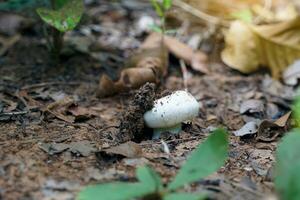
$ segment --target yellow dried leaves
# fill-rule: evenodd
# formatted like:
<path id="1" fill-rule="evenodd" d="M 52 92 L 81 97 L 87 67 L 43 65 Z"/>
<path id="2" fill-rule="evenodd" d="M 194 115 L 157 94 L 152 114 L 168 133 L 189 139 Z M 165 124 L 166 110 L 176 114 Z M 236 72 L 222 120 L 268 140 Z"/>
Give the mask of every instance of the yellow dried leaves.
<path id="1" fill-rule="evenodd" d="M 266 67 L 271 71 L 273 78 L 278 79 L 281 77 L 283 71 L 296 60 L 300 58 L 300 16 L 294 19 L 268 25 L 253 25 L 247 24 L 241 21 L 237 21 L 232 23 L 230 28 L 225 37 L 226 46 L 222 53 L 222 59 L 224 63 L 233 68 L 245 73 L 249 73 L 257 70 L 262 66 Z"/>

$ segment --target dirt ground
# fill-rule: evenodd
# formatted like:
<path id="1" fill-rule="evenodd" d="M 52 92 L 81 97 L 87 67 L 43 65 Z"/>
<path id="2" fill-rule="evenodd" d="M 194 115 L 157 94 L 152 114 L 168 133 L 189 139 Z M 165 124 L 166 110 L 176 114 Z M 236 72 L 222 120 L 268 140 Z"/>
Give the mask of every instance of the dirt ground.
<path id="1" fill-rule="evenodd" d="M 267 72 L 260 72 L 247 76 L 239 73 L 225 66 L 217 59 L 211 59 L 209 66 L 211 74 L 201 74 L 189 69 L 188 90 L 201 104 L 199 116 L 178 135 L 165 135 L 164 140 L 169 146 L 171 153 L 167 154 L 162 149 L 161 140 L 151 140 L 150 131 L 143 127 L 131 126 L 140 131 L 141 137 L 126 148 L 134 148 L 134 156 L 107 154 L 103 151 L 119 144 L 122 137 L 128 132 L 137 130 L 119 131 L 120 121 L 124 123 L 124 117 L 134 98 L 136 90 L 101 99 L 96 96 L 99 78 L 104 73 L 116 78 L 119 71 L 128 58 L 129 54 L 141 44 L 145 36 L 133 37 L 128 33 L 135 28 L 134 23 L 145 13 L 140 8 L 123 4 L 110 4 L 105 2 L 100 9 L 90 4 L 89 10 L 91 18 L 85 17 L 80 28 L 88 27 L 90 23 L 103 25 L 108 30 L 113 29 L 123 34 L 112 36 L 114 32 L 100 33 L 100 38 L 110 44 L 101 49 L 98 59 L 88 53 L 75 51 L 71 55 L 65 54 L 59 66 L 54 66 L 49 56 L 43 40 L 37 28 L 24 31 L 20 40 L 7 51 L 0 59 L 0 199 L 8 200 L 13 199 L 74 199 L 78 191 L 85 185 L 115 180 L 134 181 L 136 166 L 148 164 L 161 174 L 165 182 L 171 179 L 191 151 L 208 136 L 210 131 L 217 127 L 225 127 L 230 133 L 230 150 L 228 162 L 218 172 L 196 183 L 191 187 L 184 188 L 188 191 L 209 191 L 213 199 L 242 199 L 251 200 L 264 198 L 273 192 L 273 181 L 272 166 L 274 162 L 274 152 L 285 128 L 278 128 L 266 131 L 273 134 L 235 137 L 233 132 L 240 129 L 245 123 L 254 120 L 277 119 L 290 111 L 289 106 L 294 93 L 294 89 L 271 79 Z M 169 69 L 169 73 L 155 91 L 156 97 L 166 92 L 184 89 L 180 66 L 175 61 Z M 256 112 L 240 112 L 243 103 L 253 99 L 262 101 L 262 108 Z M 150 15 L 155 16 L 150 6 L 145 6 Z M 122 40 L 124 46 L 118 46 Z M 211 53 L 210 58 L 215 56 Z"/>

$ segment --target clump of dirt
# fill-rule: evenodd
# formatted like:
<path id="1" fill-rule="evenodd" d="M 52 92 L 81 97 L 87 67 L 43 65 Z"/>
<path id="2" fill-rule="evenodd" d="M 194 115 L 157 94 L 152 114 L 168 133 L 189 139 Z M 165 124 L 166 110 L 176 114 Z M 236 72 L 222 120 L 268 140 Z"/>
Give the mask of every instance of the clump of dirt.
<path id="1" fill-rule="evenodd" d="M 143 136 L 144 123 L 143 116 L 145 112 L 149 110 L 153 107 L 155 98 L 156 98 L 156 94 L 155 91 L 156 85 L 152 83 L 147 83 L 144 85 L 138 90 L 128 108 L 122 114 L 122 116 L 120 120 L 120 130 L 119 134 L 117 138 L 119 142 L 124 142 L 132 140 L 140 140 L 141 138 L 145 138 L 145 136 Z"/>

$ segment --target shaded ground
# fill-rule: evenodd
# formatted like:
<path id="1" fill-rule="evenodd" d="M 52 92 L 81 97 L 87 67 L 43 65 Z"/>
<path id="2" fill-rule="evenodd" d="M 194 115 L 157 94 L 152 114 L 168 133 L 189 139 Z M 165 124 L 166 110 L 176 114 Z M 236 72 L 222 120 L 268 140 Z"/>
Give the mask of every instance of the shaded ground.
<path id="1" fill-rule="evenodd" d="M 134 181 L 134 171 L 138 165 L 149 164 L 163 176 L 165 182 L 171 178 L 189 153 L 205 138 L 214 127 L 224 126 L 231 132 L 240 129 L 248 120 L 278 118 L 289 111 L 289 104 L 293 93 L 292 89 L 272 80 L 264 73 L 245 76 L 233 71 L 216 61 L 210 63 L 212 74 L 202 75 L 192 71 L 188 80 L 188 89 L 202 104 L 200 113 L 192 125 L 187 127 L 180 135 L 164 137 L 171 151 L 169 155 L 163 152 L 161 141 L 144 140 L 137 144 L 142 151 L 142 158 L 131 158 L 117 159 L 113 157 L 104 157 L 95 152 L 118 144 L 118 126 L 123 112 L 129 105 L 136 91 L 98 100 L 95 93 L 100 75 L 105 72 L 115 76 L 130 52 L 137 47 L 130 47 L 114 50 L 102 50 L 104 56 L 100 60 L 78 52 L 71 56 L 65 56 L 61 66 L 53 67 L 49 59 L 46 48 L 40 38 L 35 35 L 27 34 L 8 51 L 6 55 L 0 58 L 0 198 L 5 199 L 73 199 L 82 186 L 93 183 L 115 180 Z M 219 172 L 196 184 L 186 191 L 209 190 L 215 199 L 259 199 L 273 190 L 272 175 L 272 167 L 274 152 L 279 137 L 270 142 L 257 141 L 254 137 L 242 138 L 231 136 L 229 160 Z M 116 30 L 120 30 L 142 15 L 142 10 L 133 15 L 128 7 L 115 7 L 108 12 L 108 8 L 95 12 L 100 22 L 105 28 L 113 23 Z M 163 84 L 159 86 L 159 91 L 172 91 L 184 88 L 180 68 L 174 64 Z M 250 99 L 262 100 L 264 106 L 262 112 L 251 114 L 240 114 L 241 104 Z M 131 39 L 138 45 L 144 37 Z M 125 41 L 129 35 L 121 35 Z M 75 108 L 88 109 L 80 112 Z M 49 147 L 49 143 L 57 146 Z M 144 130 L 147 134 L 150 130 Z M 128 28 L 134 29 L 133 25 Z"/>

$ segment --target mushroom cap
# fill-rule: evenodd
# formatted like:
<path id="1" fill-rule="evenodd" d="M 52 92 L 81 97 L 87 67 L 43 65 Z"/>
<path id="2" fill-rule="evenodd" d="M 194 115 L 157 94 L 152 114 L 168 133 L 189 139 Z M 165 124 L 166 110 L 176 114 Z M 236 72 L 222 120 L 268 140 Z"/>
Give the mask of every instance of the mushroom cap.
<path id="1" fill-rule="evenodd" d="M 199 111 L 200 105 L 194 97 L 189 93 L 185 91 L 177 91 L 169 95 L 155 101 L 152 109 L 144 114 L 144 120 L 147 126 L 151 128 L 165 128 L 172 127 L 182 122 L 190 120 L 197 116 Z"/>

